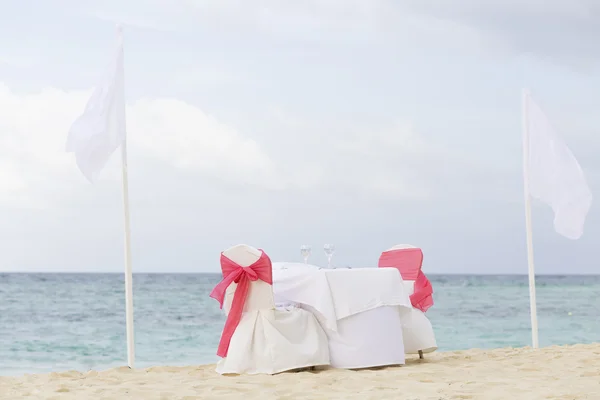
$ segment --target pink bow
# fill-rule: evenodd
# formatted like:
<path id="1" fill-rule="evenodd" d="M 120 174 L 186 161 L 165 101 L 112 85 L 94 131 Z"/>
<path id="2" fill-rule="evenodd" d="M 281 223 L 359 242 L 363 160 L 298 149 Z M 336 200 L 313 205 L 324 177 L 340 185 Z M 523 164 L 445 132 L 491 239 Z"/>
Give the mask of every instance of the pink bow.
<path id="1" fill-rule="evenodd" d="M 231 339 L 240 321 L 242 316 L 247 295 L 250 281 L 255 281 L 259 279 L 269 284 L 272 284 L 272 268 L 271 261 L 264 251 L 260 250 L 262 254 L 256 262 L 249 266 L 243 267 L 221 254 L 220 262 L 224 279 L 211 292 L 210 297 L 218 300 L 222 309 L 226 291 L 231 283 L 237 283 L 238 285 L 235 291 L 233 301 L 221 337 L 217 353 L 221 357 L 226 357 Z"/>

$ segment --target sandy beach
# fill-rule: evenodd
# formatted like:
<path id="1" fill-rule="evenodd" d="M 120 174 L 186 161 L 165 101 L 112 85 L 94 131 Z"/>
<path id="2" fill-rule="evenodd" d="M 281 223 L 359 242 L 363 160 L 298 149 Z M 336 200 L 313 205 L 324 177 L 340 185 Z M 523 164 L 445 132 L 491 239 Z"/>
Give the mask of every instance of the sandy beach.
<path id="1" fill-rule="evenodd" d="M 490 399 L 600 399 L 600 343 L 590 345 L 556 346 L 535 350 L 529 348 L 461 351 L 429 354 L 424 361 L 411 357 L 405 366 L 355 371 L 330 369 L 325 370 L 285 373 L 273 376 L 219 376 L 214 371 L 214 365 L 183 367 L 157 367 L 135 370 L 124 367 L 99 372 L 93 371 L 82 373 L 74 371 L 16 377 L 0 377 L 0 399 L 30 398 L 35 399 L 229 399 L 253 400 L 258 399 L 412 399 Z"/>

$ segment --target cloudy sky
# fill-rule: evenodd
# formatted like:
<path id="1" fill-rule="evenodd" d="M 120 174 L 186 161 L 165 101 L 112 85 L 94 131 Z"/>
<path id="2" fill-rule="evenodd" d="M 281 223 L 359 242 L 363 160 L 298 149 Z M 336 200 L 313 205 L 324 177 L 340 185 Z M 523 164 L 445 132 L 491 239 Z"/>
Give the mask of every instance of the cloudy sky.
<path id="1" fill-rule="evenodd" d="M 0 271 L 123 271 L 123 220 L 119 156 L 115 154 L 95 185 L 88 184 L 64 148 L 69 125 L 80 114 L 113 53 L 116 21 L 124 24 L 131 215 L 134 272 L 175 271 L 195 272 L 218 271 L 218 252 L 239 241 L 264 248 L 274 261 L 300 260 L 299 245 L 313 245 L 313 263 L 324 264 L 323 243 L 336 244 L 335 264 L 359 266 L 374 265 L 381 251 L 397 243 L 410 243 L 424 248 L 426 271 L 438 273 L 527 273 L 523 204 L 520 93 L 526 86 L 578 158 L 595 198 L 600 200 L 600 46 L 600 5 L 594 0 L 452 0 L 304 0 L 300 1 L 116 0 L 6 0 L 0 8 Z M 539 273 L 599 273 L 600 207 L 592 205 L 583 237 L 575 242 L 554 233 L 552 209 L 534 201 L 533 215 L 536 268 Z"/>

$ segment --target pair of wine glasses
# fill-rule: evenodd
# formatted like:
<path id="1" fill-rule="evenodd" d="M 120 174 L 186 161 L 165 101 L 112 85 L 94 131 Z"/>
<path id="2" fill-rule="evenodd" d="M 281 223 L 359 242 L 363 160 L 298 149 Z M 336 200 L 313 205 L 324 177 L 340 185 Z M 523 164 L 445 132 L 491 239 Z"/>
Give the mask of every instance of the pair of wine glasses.
<path id="1" fill-rule="evenodd" d="M 324 247 L 324 251 L 327 257 L 328 261 L 328 268 L 331 268 L 331 260 L 333 255 L 335 251 L 335 246 L 332 244 L 325 244 Z M 308 259 L 311 254 L 311 246 L 307 245 L 302 245 L 300 248 L 301 255 L 304 259 L 304 263 L 307 264 Z"/>

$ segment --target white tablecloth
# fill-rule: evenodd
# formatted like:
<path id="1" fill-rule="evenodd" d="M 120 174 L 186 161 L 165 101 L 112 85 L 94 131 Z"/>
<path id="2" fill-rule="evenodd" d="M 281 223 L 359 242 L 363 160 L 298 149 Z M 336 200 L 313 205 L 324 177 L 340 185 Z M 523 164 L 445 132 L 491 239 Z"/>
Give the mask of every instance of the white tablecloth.
<path id="1" fill-rule="evenodd" d="M 346 317 L 382 306 L 397 306 L 405 308 L 408 312 L 412 307 L 409 297 L 398 270 L 391 268 L 320 269 L 314 266 L 294 263 L 273 263 L 273 288 L 276 303 L 284 303 L 293 302 L 306 307 L 315 312 L 326 328 L 337 332 L 337 321 Z"/>

